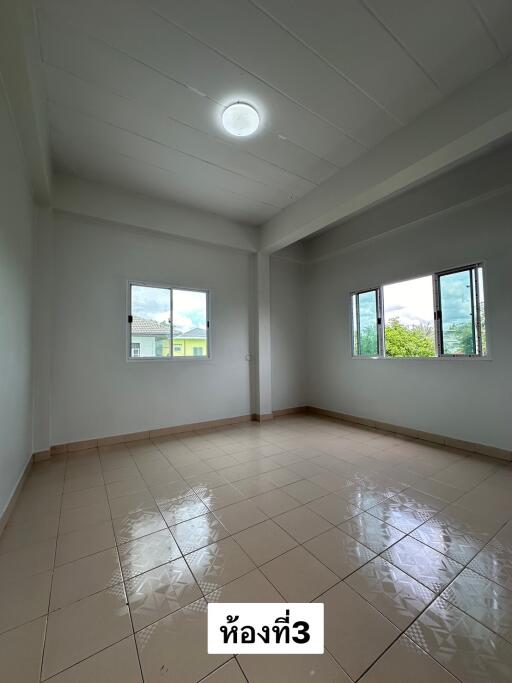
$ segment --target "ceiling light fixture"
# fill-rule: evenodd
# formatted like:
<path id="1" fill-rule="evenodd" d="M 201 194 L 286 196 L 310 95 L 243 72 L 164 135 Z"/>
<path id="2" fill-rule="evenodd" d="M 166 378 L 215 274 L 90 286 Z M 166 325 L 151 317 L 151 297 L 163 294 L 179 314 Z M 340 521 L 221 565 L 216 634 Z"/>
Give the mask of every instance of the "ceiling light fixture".
<path id="1" fill-rule="evenodd" d="M 260 118 L 258 113 L 254 107 L 246 103 L 241 102 L 237 102 L 225 108 L 222 117 L 222 124 L 226 131 L 232 135 L 242 137 L 248 136 L 256 132 L 260 124 Z"/>

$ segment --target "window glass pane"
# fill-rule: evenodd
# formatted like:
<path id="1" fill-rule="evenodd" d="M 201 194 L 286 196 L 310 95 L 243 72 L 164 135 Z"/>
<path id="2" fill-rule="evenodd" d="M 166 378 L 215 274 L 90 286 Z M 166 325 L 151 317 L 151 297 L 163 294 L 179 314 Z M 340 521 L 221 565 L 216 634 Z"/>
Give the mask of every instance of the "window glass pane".
<path id="1" fill-rule="evenodd" d="M 143 358 L 170 357 L 170 289 L 135 285 L 131 285 L 131 313 L 133 320 L 130 326 L 131 337 L 130 344 L 130 354 L 132 358 L 138 357 Z"/>
<path id="2" fill-rule="evenodd" d="M 457 355 L 476 354 L 476 333 L 474 317 L 474 311 L 472 269 L 439 275 L 439 284 L 441 315 L 441 325 L 443 353 Z"/>
<path id="3" fill-rule="evenodd" d="M 377 314 L 377 292 L 374 290 L 368 292 L 364 292 L 357 295 L 357 303 L 356 326 L 358 333 L 358 351 L 357 355 L 370 356 L 378 356 L 379 352 L 378 341 Z"/>
<path id="4" fill-rule="evenodd" d="M 207 292 L 173 289 L 173 338 L 174 356 L 208 356 L 208 345 L 207 322 L 208 318 L 207 307 Z"/>
<path id="5" fill-rule="evenodd" d="M 436 356 L 434 323 L 433 286 L 432 276 L 427 276 L 385 286 L 383 287 L 385 349 L 387 357 L 431 357 Z"/>

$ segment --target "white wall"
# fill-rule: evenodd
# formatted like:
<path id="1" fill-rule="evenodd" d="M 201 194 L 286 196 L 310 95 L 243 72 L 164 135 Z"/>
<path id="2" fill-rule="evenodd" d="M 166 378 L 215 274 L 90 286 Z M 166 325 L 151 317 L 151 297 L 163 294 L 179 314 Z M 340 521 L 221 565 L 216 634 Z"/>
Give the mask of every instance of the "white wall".
<path id="1" fill-rule="evenodd" d="M 311 249 L 318 260 L 308 265 L 308 404 L 478 443 L 512 449 L 512 304 L 512 192 L 431 217 L 403 230 L 396 231 L 332 256 L 332 243 L 321 259 L 319 249 Z M 388 359 L 378 360 L 351 358 L 349 292 L 482 260 L 486 260 L 486 309 L 491 360 Z M 311 341 L 319 336 L 319 330 L 324 340 L 321 351 Z M 397 205 L 397 226 L 400 211 Z"/>
<path id="2" fill-rule="evenodd" d="M 272 393 L 272 407 L 274 411 L 305 405 L 305 342 L 307 311 L 304 298 L 304 264 L 277 254 L 271 258 L 270 287 Z"/>
<path id="3" fill-rule="evenodd" d="M 0 515 L 4 510 L 32 453 L 31 326 L 32 201 L 27 179 L 24 173 L 24 163 L 14 125 L 10 116 L 6 96 L 0 81 L 0 343 Z"/>
<path id="4" fill-rule="evenodd" d="M 251 255 L 234 250 L 196 244 L 126 227 L 115 227 L 57 213 L 54 228 L 55 250 L 55 285 L 53 293 L 53 342 L 51 419 L 53 444 L 241 415 L 250 414 L 250 368 L 246 356 L 250 351 L 249 322 L 250 307 Z M 207 361 L 126 361 L 126 286 L 129 279 L 211 289 L 212 360 Z"/>

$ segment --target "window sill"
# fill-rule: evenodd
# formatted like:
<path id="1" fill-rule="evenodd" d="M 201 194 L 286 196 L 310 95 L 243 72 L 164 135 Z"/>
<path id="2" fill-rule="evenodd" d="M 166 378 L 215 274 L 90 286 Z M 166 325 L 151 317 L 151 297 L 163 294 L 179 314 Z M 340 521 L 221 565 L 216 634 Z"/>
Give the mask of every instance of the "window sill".
<path id="1" fill-rule="evenodd" d="M 450 361 L 472 361 L 483 362 L 492 361 L 492 359 L 489 355 L 483 356 L 462 356 L 462 355 L 426 357 L 393 357 L 385 356 L 381 357 L 361 356 L 357 356 L 351 355 L 352 360 L 387 361 L 393 362 L 402 361 L 413 361 L 428 362 L 439 361 L 443 362 Z"/>

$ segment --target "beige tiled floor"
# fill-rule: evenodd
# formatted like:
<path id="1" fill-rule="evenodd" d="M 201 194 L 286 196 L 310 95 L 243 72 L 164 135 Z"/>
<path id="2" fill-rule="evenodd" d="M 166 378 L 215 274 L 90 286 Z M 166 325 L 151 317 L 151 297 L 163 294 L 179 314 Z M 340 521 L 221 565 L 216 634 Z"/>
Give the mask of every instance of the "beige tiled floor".
<path id="1" fill-rule="evenodd" d="M 0 541 L 0 678 L 11 683 L 87 683 L 148 683 L 167 681 L 178 683 L 297 683 L 315 681 L 322 683 L 393 683 L 397 681 L 498 683 L 512 680 L 512 465 L 347 424 L 306 416 L 292 416 L 261 424 L 248 424 L 73 453 L 34 465 Z M 326 613 L 326 653 L 313 656 L 213 656 L 206 653 L 207 602 L 323 601 Z"/>

